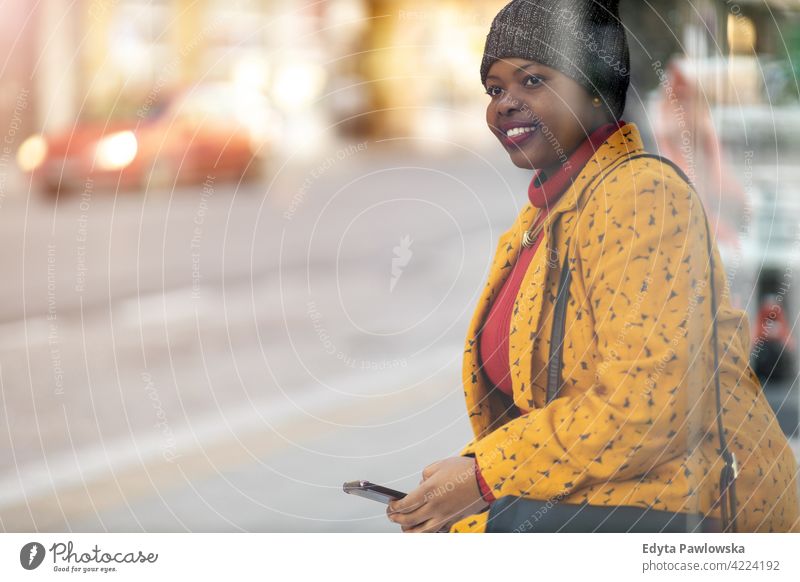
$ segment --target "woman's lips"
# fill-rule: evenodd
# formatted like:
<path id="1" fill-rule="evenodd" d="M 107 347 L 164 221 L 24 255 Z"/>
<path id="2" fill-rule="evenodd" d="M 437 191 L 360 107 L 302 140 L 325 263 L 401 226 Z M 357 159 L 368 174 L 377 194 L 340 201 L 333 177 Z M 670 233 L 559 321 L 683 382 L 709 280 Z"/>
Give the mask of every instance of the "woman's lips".
<path id="1" fill-rule="evenodd" d="M 504 146 L 509 147 L 514 147 L 518 148 L 532 138 L 538 132 L 538 126 L 531 126 L 523 128 L 526 131 L 510 137 L 505 133 L 499 133 L 500 139 Z"/>

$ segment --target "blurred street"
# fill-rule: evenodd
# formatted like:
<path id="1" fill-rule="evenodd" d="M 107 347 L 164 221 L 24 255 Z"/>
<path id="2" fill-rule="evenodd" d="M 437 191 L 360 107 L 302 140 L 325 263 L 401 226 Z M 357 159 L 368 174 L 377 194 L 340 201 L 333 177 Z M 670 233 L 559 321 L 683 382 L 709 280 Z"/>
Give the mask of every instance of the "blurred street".
<path id="1" fill-rule="evenodd" d="M 10 430 L 0 436 L 0 446 L 12 454 L 1 457 L 0 524 L 6 530 L 108 530 L 393 531 L 381 505 L 341 493 L 342 481 L 364 478 L 406 491 L 414 487 L 425 464 L 456 453 L 471 436 L 459 381 L 463 336 L 498 236 L 512 220 L 524 191 L 525 172 L 495 172 L 507 162 L 472 152 L 457 158 L 415 159 L 380 144 L 329 170 L 298 200 L 295 195 L 309 168 L 286 169 L 271 185 L 197 187 L 138 196 L 99 192 L 60 199 L 58 204 L 9 200 L 0 214 L 2 261 L 8 282 L 2 287 L 0 349 L 3 407 Z M 392 287 L 393 249 L 407 235 L 411 256 Z"/>

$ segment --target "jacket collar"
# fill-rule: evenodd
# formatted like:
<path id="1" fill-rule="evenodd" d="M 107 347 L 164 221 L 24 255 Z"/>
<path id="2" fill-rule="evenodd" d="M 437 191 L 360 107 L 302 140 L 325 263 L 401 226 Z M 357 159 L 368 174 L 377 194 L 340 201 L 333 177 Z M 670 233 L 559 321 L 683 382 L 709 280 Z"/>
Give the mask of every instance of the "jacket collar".
<path id="1" fill-rule="evenodd" d="M 573 182 L 548 213 L 547 224 L 554 223 L 557 215 L 575 209 L 583 193 L 589 190 L 588 186 L 598 178 L 603 172 L 622 159 L 644 151 L 643 143 L 636 123 L 628 122 L 612 134 L 600 145 Z M 515 223 L 505 235 L 513 237 L 521 237 L 523 232 L 529 228 L 534 220 L 538 209 L 528 200 L 521 210 Z"/>
<path id="2" fill-rule="evenodd" d="M 578 176 L 586 164 L 605 141 L 620 128 L 624 126 L 627 122 L 623 120 L 613 122 L 604 124 L 593 131 L 569 156 L 559 169 L 555 171 L 550 175 L 545 175 L 542 169 L 537 170 L 528 187 L 528 197 L 533 206 L 540 208 L 550 208 Z"/>

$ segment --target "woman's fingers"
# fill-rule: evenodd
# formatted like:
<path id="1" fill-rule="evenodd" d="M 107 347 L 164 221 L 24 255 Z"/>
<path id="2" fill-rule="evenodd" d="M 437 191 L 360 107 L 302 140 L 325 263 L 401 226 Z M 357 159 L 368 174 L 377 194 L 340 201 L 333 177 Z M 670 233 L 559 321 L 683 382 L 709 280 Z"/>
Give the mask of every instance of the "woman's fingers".
<path id="1" fill-rule="evenodd" d="M 422 507 L 426 503 L 425 499 L 419 501 L 411 504 L 404 504 L 400 505 L 395 502 L 388 504 L 387 509 L 387 515 L 406 514 L 413 512 Z"/>
<path id="2" fill-rule="evenodd" d="M 426 488 L 421 486 L 409 492 L 404 498 L 390 501 L 388 505 L 387 512 L 390 515 L 395 512 L 400 512 L 405 513 L 416 510 L 426 502 Z"/>
<path id="3" fill-rule="evenodd" d="M 438 468 L 438 466 L 441 461 L 437 461 L 430 464 L 423 469 L 422 474 L 422 481 L 423 481 L 431 477 L 435 473 Z"/>
<path id="4" fill-rule="evenodd" d="M 413 527 L 422 523 L 430 518 L 430 507 L 423 503 L 422 506 L 410 512 L 400 512 L 390 513 L 390 520 L 404 527 Z"/>

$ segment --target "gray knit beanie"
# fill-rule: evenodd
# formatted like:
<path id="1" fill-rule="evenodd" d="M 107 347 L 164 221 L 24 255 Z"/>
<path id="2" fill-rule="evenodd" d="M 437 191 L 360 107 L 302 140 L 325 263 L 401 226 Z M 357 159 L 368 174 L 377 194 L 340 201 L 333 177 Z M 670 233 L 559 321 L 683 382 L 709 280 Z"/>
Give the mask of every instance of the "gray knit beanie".
<path id="1" fill-rule="evenodd" d="M 625 30 L 619 18 L 619 0 L 513 0 L 500 10 L 493 21 L 487 36 L 481 68 L 481 82 L 485 85 L 490 66 L 498 59 L 517 57 L 535 61 L 560 71 L 586 88 L 591 95 L 600 95 L 615 119 L 619 119 L 624 111 L 629 80 L 630 59 Z"/>

